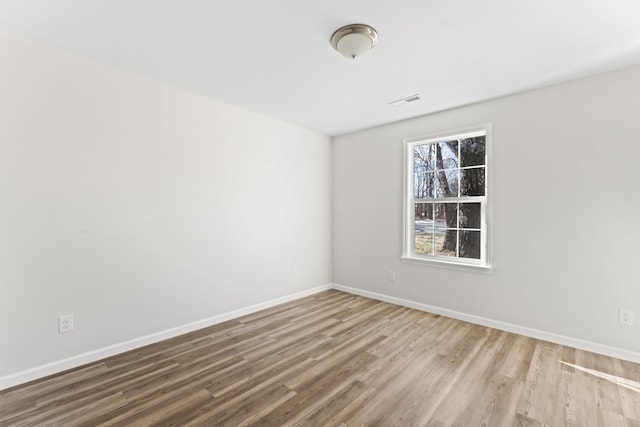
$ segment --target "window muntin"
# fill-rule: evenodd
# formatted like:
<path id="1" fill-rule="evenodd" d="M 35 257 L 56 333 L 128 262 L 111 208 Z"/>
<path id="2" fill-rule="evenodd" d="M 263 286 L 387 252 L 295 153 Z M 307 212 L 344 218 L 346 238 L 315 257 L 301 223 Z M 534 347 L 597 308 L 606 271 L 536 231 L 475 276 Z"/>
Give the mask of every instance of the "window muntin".
<path id="1" fill-rule="evenodd" d="M 470 265 L 487 266 L 487 149 L 490 126 L 484 126 L 473 131 L 448 135 L 443 137 L 418 139 L 407 142 L 406 153 L 405 233 L 404 258 Z"/>

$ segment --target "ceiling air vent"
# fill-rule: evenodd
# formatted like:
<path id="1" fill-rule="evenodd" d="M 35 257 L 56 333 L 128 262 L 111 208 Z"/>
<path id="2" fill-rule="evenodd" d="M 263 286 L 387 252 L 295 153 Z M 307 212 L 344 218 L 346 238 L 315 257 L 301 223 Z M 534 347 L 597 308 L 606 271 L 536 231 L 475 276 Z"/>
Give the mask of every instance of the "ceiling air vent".
<path id="1" fill-rule="evenodd" d="M 398 106 L 403 105 L 410 103 L 418 101 L 421 99 L 420 95 L 416 94 L 387 103 L 390 105 L 394 106 Z"/>

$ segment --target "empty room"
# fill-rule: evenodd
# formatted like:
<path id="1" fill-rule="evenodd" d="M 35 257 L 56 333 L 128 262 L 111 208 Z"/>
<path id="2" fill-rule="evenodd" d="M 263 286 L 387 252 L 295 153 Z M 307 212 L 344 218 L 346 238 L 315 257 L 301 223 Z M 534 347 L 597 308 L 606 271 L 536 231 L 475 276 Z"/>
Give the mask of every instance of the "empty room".
<path id="1" fill-rule="evenodd" d="M 453 1 L 163 0 L 0 0 L 0 426 L 621 426 L 640 426 L 640 277 L 635 266 L 640 255 L 640 2 L 628 0 Z"/>

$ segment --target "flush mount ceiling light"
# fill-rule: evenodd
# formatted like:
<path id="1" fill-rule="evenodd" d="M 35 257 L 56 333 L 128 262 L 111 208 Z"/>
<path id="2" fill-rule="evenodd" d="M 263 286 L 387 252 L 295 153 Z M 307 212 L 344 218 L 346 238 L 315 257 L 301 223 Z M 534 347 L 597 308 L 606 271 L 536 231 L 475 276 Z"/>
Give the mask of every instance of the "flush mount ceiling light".
<path id="1" fill-rule="evenodd" d="M 331 37 L 331 45 L 340 53 L 347 58 L 354 59 L 366 53 L 376 45 L 378 38 L 378 34 L 376 30 L 370 26 L 363 24 L 351 24 L 346 26 L 342 27 L 335 31 Z"/>

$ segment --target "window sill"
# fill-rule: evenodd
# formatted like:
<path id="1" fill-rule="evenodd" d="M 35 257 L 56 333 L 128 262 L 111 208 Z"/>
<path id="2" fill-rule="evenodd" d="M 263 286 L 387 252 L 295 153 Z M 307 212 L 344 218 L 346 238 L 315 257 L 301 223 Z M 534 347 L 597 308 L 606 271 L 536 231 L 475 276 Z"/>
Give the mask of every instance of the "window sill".
<path id="1" fill-rule="evenodd" d="M 418 258 L 416 257 L 402 256 L 401 260 L 407 263 L 426 266 L 433 266 L 446 268 L 463 271 L 475 271 L 487 273 L 492 273 L 492 265 L 470 264 L 458 262 L 454 262 L 437 259 Z"/>

